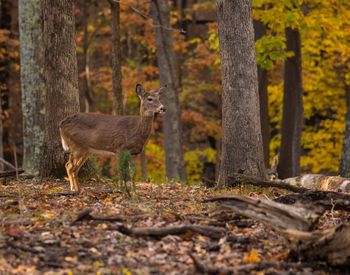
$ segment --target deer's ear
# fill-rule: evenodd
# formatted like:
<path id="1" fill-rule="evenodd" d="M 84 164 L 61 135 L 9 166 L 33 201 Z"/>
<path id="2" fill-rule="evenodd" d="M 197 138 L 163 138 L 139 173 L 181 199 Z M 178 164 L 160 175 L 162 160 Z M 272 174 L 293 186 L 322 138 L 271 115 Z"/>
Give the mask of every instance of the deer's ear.
<path id="1" fill-rule="evenodd" d="M 163 87 L 162 87 L 157 90 L 157 93 L 160 97 L 166 90 L 166 86 L 165 86 Z"/>
<path id="2" fill-rule="evenodd" d="M 137 84 L 136 87 L 136 92 L 137 96 L 141 99 L 145 94 L 146 92 L 144 88 L 141 84 Z"/>

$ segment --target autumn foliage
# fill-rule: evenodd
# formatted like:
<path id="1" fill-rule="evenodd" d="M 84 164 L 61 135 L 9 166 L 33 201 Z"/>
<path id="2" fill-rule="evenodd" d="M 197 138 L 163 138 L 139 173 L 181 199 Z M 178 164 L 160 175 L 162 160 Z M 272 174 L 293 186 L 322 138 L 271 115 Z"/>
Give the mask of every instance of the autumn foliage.
<path id="1" fill-rule="evenodd" d="M 283 61 L 293 53 L 285 51 L 286 41 L 284 29 L 288 27 L 300 30 L 302 43 L 302 55 L 304 122 L 302 134 L 302 146 L 301 167 L 304 172 L 338 173 L 344 132 L 346 108 L 345 88 L 350 85 L 349 61 L 350 51 L 350 5 L 348 1 L 292 0 L 253 0 L 253 18 L 262 22 L 267 28 L 266 35 L 256 41 L 256 55 L 258 64 L 268 71 L 268 90 L 270 129 L 271 136 L 270 153 L 271 158 L 277 153 L 280 147 L 283 91 Z M 184 153 L 185 164 L 188 183 L 199 182 L 213 170 L 217 161 L 217 149 L 220 138 L 221 98 L 221 86 L 219 48 L 217 29 L 215 21 L 215 0 L 206 0 L 181 9 L 172 2 L 171 20 L 173 28 L 174 46 L 179 61 L 181 84 L 180 103 L 182 114 Z M 87 77 L 89 87 L 80 86 L 80 92 L 88 88 L 92 99 L 90 110 L 111 114 L 113 109 L 112 88 L 112 71 L 110 62 L 111 46 L 111 31 L 110 27 L 111 13 L 108 1 L 91 1 L 86 5 L 80 0 L 75 1 L 76 35 L 80 83 Z M 130 0 L 121 5 L 122 78 L 125 114 L 135 114 L 138 109 L 138 100 L 134 93 L 135 83 L 143 83 L 146 89 L 159 86 L 158 71 L 156 61 L 156 46 L 149 2 Z M 154 133 L 146 148 L 147 166 L 147 178 L 151 181 L 160 182 L 165 180 L 163 141 L 161 129 L 162 117 L 157 117 L 155 124 Z M 19 68 L 18 29 L 0 29 L 0 59 L 2 72 L 11 65 L 18 78 Z M 96 163 L 104 173 L 113 175 L 115 170 L 115 160 L 98 159 Z M 9 115 L 15 111 L 7 106 L 2 110 L 5 131 L 10 132 L 14 122 Z M 9 88 L 6 81 L 0 87 L 4 95 Z M 137 169 L 137 180 L 141 177 L 140 169 Z M 10 149 L 5 141 L 5 151 Z M 17 143 L 20 152 L 20 137 Z M 86 67 L 82 66 L 84 58 L 86 62 Z M 83 47 L 87 47 L 86 54 Z"/>

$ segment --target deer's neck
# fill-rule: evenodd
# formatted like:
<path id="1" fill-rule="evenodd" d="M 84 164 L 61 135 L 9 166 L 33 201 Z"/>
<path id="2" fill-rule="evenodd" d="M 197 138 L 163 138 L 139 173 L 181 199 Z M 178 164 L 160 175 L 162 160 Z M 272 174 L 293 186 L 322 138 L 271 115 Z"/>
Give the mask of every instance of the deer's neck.
<path id="1" fill-rule="evenodd" d="M 140 118 L 139 130 L 140 134 L 145 140 L 148 139 L 149 136 L 151 132 L 154 118 L 154 115 L 149 116 L 141 115 Z"/>

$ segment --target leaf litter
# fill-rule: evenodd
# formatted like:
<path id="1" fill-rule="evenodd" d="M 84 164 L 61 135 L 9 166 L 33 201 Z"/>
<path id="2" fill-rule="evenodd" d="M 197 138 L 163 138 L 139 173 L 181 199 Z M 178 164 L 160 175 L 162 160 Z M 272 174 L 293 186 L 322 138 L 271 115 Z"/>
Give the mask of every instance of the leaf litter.
<path id="1" fill-rule="evenodd" d="M 84 192 L 78 195 L 69 194 L 66 182 L 52 180 L 39 183 L 30 181 L 10 182 L 0 186 L 0 218 L 1 222 L 0 239 L 0 274 L 194 274 L 228 274 L 237 273 L 276 274 L 282 272 L 289 274 L 336 274 L 336 270 L 331 271 L 322 266 L 311 267 L 297 262 L 290 262 L 288 243 L 270 228 L 256 221 L 216 208 L 214 203 L 202 203 L 204 199 L 221 194 L 237 194 L 243 190 L 235 189 L 219 191 L 196 186 L 187 186 L 176 183 L 159 185 L 150 183 L 137 183 L 137 193 L 131 199 L 119 192 L 113 192 L 113 183 L 109 182 L 102 184 L 90 181 L 84 184 Z M 255 192 L 249 193 L 253 196 L 259 195 Z M 333 212 L 332 219 L 341 218 L 335 217 Z"/>

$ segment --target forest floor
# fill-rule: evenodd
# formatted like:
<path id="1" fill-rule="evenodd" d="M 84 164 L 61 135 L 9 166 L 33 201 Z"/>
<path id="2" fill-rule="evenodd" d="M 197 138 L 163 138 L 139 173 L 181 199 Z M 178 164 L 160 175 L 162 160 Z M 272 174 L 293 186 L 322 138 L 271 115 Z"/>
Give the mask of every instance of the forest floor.
<path id="1" fill-rule="evenodd" d="M 78 195 L 67 194 L 69 184 L 62 180 L 53 180 L 37 183 L 30 180 L 24 180 L 19 182 L 11 181 L 0 184 L 0 274 L 186 274 L 217 273 L 231 268 L 236 274 L 279 274 L 283 271 L 287 274 L 346 274 L 345 270 L 331 270 L 326 267 L 309 265 L 290 261 L 289 246 L 286 240 L 268 227 L 260 223 L 216 207 L 215 203 L 203 203 L 204 199 L 218 195 L 243 193 L 250 196 L 267 196 L 257 189 L 233 189 L 220 191 L 197 186 L 186 186 L 179 184 L 160 185 L 147 183 L 137 183 L 137 194 L 130 198 L 119 192 L 109 192 L 115 187 L 112 182 L 99 182 L 90 180 L 83 185 L 84 191 Z M 160 232 L 153 236 L 144 236 L 130 233 L 130 228 L 163 228 L 173 226 L 172 234 Z M 342 217 L 339 213 L 326 213 L 319 226 L 323 228 L 339 223 Z M 190 225 L 199 226 L 197 231 L 190 228 L 180 233 L 182 225 Z M 269 188 L 268 197 L 277 196 L 279 191 Z M 80 211 L 90 209 L 78 221 L 77 217 Z M 217 231 L 210 232 L 214 226 Z"/>

